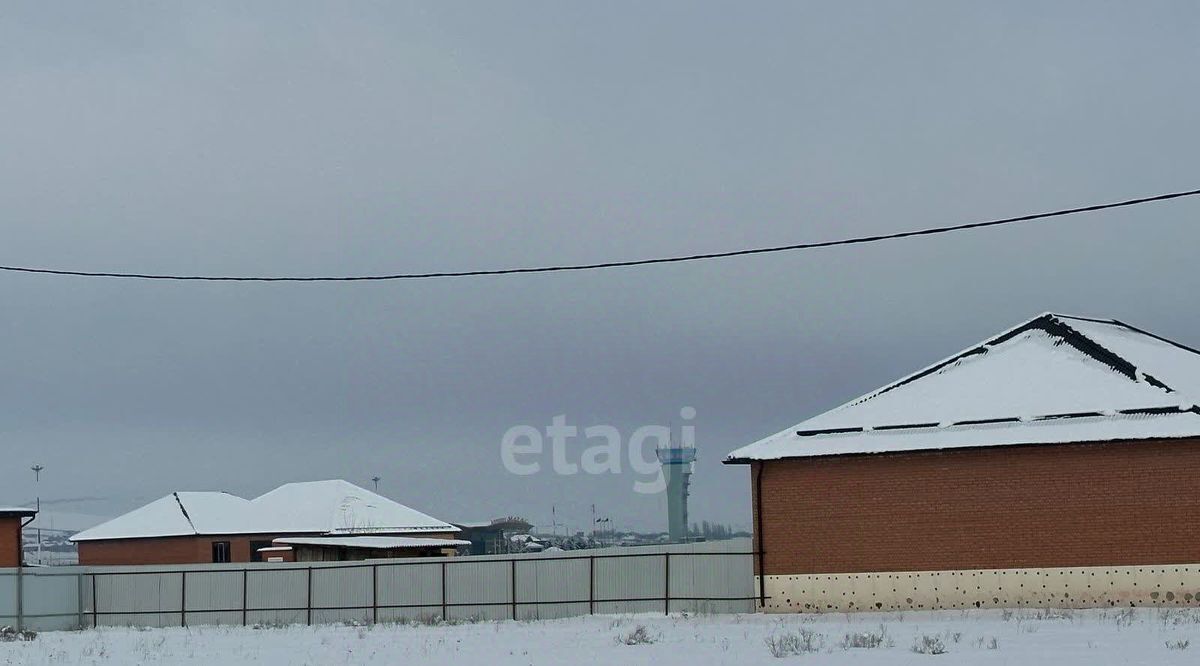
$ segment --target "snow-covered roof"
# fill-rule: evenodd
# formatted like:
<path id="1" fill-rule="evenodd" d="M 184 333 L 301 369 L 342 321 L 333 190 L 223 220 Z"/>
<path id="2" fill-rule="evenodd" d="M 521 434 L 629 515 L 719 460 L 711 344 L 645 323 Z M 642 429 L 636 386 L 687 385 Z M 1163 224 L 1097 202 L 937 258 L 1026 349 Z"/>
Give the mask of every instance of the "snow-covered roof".
<path id="1" fill-rule="evenodd" d="M 25 507 L 0 507 L 0 515 L 10 515 L 29 516 L 37 514 L 37 510 Z"/>
<path id="2" fill-rule="evenodd" d="M 341 533 L 450 532 L 459 531 L 454 526 L 343 480 L 324 481 L 286 484 L 253 500 L 256 510 L 269 525 L 270 529 L 264 531 L 285 532 Z"/>
<path id="3" fill-rule="evenodd" d="M 177 492 L 73 536 L 72 541 L 174 536 L 236 534 L 318 534 L 456 532 L 458 528 L 382 496 L 342 480 L 329 480 L 286 484 L 253 500 L 248 500 L 223 492 Z"/>
<path id="4" fill-rule="evenodd" d="M 1200 412 L 1195 403 L 1200 394 L 1200 352 L 1120 322 L 1046 313 L 924 369 L 788 429 L 732 452 L 725 462 L 736 463 L 784 458 L 1001 445 L 1064 443 L 1200 436 Z"/>
<path id="5" fill-rule="evenodd" d="M 470 545 L 470 541 L 454 539 L 410 537 L 372 536 L 343 536 L 341 537 L 291 537 L 274 539 L 273 543 L 293 545 L 304 545 L 384 550 L 421 547 L 434 547 L 445 548 Z"/>
<path id="6" fill-rule="evenodd" d="M 240 527 L 247 517 L 250 501 L 224 492 L 175 492 L 116 518 L 74 535 L 72 541 L 137 537 L 156 537 L 201 534 L 228 534 L 238 532 L 225 528 L 235 526 Z"/>

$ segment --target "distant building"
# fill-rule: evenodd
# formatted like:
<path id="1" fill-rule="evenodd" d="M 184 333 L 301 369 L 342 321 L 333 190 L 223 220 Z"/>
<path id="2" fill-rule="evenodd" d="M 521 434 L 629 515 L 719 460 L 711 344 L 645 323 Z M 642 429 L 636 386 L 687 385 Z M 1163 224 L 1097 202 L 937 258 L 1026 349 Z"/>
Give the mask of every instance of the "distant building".
<path id="1" fill-rule="evenodd" d="M 291 546 L 295 560 L 360 559 L 379 556 L 446 555 L 465 542 L 455 538 L 460 529 L 382 496 L 341 480 L 289 483 L 250 501 L 224 492 L 175 492 L 119 517 L 72 536 L 78 547 L 80 565 L 127 565 L 242 562 L 263 561 L 264 549 Z M 379 547 L 363 548 L 369 541 Z"/>
<path id="2" fill-rule="evenodd" d="M 754 508 L 758 591 L 770 611 L 823 611 L 1038 606 L 1066 607 L 1200 604 L 1200 497 L 1194 485 L 1200 470 L 1200 352 L 1117 321 L 1045 313 L 922 370 L 730 454 L 727 463 L 749 464 Z"/>
<path id="3" fill-rule="evenodd" d="M 0 567 L 17 567 L 23 565 L 22 544 L 22 528 L 36 516 L 37 510 L 19 507 L 0 507 Z"/>
<path id="4" fill-rule="evenodd" d="M 532 530 L 532 524 L 522 518 L 509 516 L 485 521 L 454 523 L 461 531 L 459 537 L 469 541 L 469 554 L 474 555 L 505 554 L 514 550 L 510 540 L 513 535 L 526 534 Z"/>

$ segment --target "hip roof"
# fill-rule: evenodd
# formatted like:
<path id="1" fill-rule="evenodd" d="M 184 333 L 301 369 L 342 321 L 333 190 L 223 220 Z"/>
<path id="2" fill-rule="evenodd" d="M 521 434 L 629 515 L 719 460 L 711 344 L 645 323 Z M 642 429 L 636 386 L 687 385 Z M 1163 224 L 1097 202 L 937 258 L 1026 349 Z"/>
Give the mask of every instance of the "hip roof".
<path id="1" fill-rule="evenodd" d="M 128 513 L 72 536 L 72 541 L 81 541 L 176 536 L 250 534 L 395 534 L 460 531 L 456 527 L 387 498 L 342 480 L 328 480 L 286 484 L 252 500 L 221 492 L 175 492 Z"/>
<path id="2" fill-rule="evenodd" d="M 1194 398 L 1200 394 L 1200 352 L 1118 321 L 1046 313 L 883 387 L 729 454 L 727 464 L 787 458 L 989 446 L 1195 437 L 1200 435 L 1200 414 Z"/>

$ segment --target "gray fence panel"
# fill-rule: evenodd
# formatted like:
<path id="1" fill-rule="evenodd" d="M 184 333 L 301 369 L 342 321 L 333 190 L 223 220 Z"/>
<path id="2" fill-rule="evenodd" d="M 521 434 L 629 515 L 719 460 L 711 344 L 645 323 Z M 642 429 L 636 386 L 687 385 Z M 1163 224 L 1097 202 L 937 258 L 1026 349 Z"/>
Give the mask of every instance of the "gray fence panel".
<path id="1" fill-rule="evenodd" d="M 666 612 L 666 554 L 649 554 L 623 557 L 598 558 L 595 563 L 596 580 L 595 585 L 595 613 L 633 613 Z M 684 556 L 674 556 L 678 559 Z"/>
<path id="2" fill-rule="evenodd" d="M 17 592 L 19 581 L 15 569 L 0 575 L 0 624 L 12 626 L 16 626 L 18 622 Z"/>
<path id="3" fill-rule="evenodd" d="M 185 573 L 186 579 L 186 608 L 189 613 L 203 611 L 227 611 L 242 608 L 242 592 L 243 576 L 241 571 L 232 570 L 230 571 L 190 571 Z"/>
<path id="4" fill-rule="evenodd" d="M 312 623 L 367 623 L 372 621 L 374 598 L 372 580 L 372 567 L 359 567 L 347 568 L 313 568 L 312 595 L 314 608 L 312 618 Z"/>
<path id="5" fill-rule="evenodd" d="M 512 561 L 470 561 L 464 558 L 446 561 L 446 592 L 447 606 L 445 618 L 449 620 L 491 620 L 512 619 Z"/>
<path id="6" fill-rule="evenodd" d="M 95 608 L 95 599 L 93 594 L 95 577 L 94 574 L 85 574 L 82 581 L 82 599 L 83 615 L 82 628 L 94 628 L 97 626 L 95 614 L 93 612 Z"/>
<path id="7" fill-rule="evenodd" d="M 198 625 L 241 625 L 243 620 L 243 570 L 222 570 L 218 571 L 186 571 L 186 621 L 189 626 Z"/>
<path id="8" fill-rule="evenodd" d="M 589 614 L 592 605 L 590 601 L 592 566 L 590 558 L 572 559 L 534 559 L 516 562 L 517 617 L 524 620 L 537 619 L 554 619 Z"/>
<path id="9" fill-rule="evenodd" d="M 731 613 L 754 612 L 753 560 L 751 555 L 738 556 L 732 555 L 672 555 L 670 568 L 671 588 L 671 612 L 712 613 Z"/>
<path id="10" fill-rule="evenodd" d="M 95 576 L 96 611 L 99 615 L 97 623 L 102 626 L 148 626 L 152 627 L 181 626 L 184 621 L 182 610 L 182 573 L 115 573 Z"/>
<path id="11" fill-rule="evenodd" d="M 420 622 L 516 619 L 547 619 L 597 613 L 680 612 L 717 613 L 754 611 L 753 557 L 736 543 L 641 547 L 564 553 L 439 559 L 381 560 L 366 562 L 224 565 L 190 565 L 182 567 L 97 567 L 0 569 L 0 623 L 43 630 L 112 625 L 159 627 L 210 624 L 267 625 L 342 622 Z M 24 593 L 18 610 L 18 573 Z"/>
<path id="12" fill-rule="evenodd" d="M 435 561 L 427 563 L 411 564 L 380 563 L 377 569 L 378 603 L 380 607 L 377 616 L 379 622 L 430 622 L 442 617 L 442 562 Z"/>
<path id="13" fill-rule="evenodd" d="M 23 594 L 22 613 L 23 627 L 39 631 L 76 629 L 80 627 L 80 574 L 63 573 L 43 569 L 41 570 L 26 570 L 22 576 Z"/>
<path id="14" fill-rule="evenodd" d="M 285 568 L 272 568 L 250 569 L 247 575 L 247 624 L 255 625 L 303 624 L 309 621 L 308 605 L 309 597 L 308 568 Z"/>

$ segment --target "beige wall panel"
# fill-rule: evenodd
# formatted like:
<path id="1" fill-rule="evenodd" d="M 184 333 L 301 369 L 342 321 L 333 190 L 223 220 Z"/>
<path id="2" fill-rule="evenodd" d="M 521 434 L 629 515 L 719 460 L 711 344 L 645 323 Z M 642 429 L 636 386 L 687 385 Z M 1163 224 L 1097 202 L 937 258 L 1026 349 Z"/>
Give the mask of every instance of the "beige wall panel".
<path id="1" fill-rule="evenodd" d="M 1054 608 L 1077 608 L 1151 606 L 1200 606 L 1200 564 L 1175 565 L 938 571 L 793 575 L 766 576 L 766 612 L 833 612 L 1035 607 Z"/>

